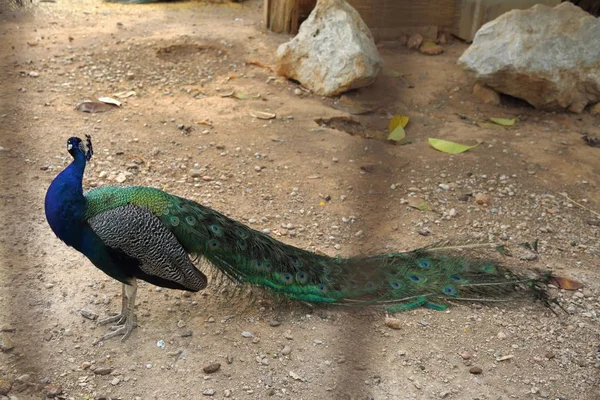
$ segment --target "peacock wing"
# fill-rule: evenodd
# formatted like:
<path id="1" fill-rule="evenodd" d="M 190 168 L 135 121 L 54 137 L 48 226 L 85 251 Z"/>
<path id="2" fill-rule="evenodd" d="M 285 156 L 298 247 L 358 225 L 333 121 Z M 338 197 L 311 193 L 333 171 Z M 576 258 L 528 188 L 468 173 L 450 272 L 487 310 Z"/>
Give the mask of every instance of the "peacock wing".
<path id="1" fill-rule="evenodd" d="M 186 252 L 174 235 L 148 208 L 131 205 L 125 205 L 102 212 L 89 219 L 88 223 L 96 234 L 100 237 L 104 244 L 112 249 L 123 253 L 130 258 L 138 261 L 136 266 L 124 265 L 120 267 L 132 269 L 133 276 L 161 286 L 197 291 L 205 288 L 207 283 L 207 277 L 193 265 Z"/>

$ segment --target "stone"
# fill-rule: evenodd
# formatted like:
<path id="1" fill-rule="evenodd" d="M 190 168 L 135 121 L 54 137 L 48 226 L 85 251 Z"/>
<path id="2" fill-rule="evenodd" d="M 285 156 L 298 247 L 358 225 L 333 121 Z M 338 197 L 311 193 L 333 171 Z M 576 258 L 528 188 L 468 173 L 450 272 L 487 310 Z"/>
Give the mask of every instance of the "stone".
<path id="1" fill-rule="evenodd" d="M 600 47 L 597 43 L 597 39 L 600 35 L 600 21 L 573 4 L 566 2 L 552 8 L 539 4 L 527 10 L 513 10 L 482 26 L 476 35 L 472 45 L 463 53 L 458 62 L 476 81 L 502 93 L 523 99 L 538 109 L 568 109 L 574 112 L 581 112 L 587 104 L 600 101 Z"/>
<path id="2" fill-rule="evenodd" d="M 430 55 L 438 55 L 444 52 L 444 48 L 442 46 L 435 44 L 424 44 L 419 47 L 419 51 L 423 54 Z"/>
<path id="3" fill-rule="evenodd" d="M 320 0 L 307 19 L 300 27 L 298 35 L 290 41 L 279 46 L 276 56 L 277 60 L 276 70 L 278 74 L 297 81 L 318 95 L 334 96 L 349 90 L 368 86 L 374 81 L 382 68 L 382 62 L 370 31 L 356 10 L 344 0 Z"/>
<path id="4" fill-rule="evenodd" d="M 410 49 L 416 49 L 420 48 L 420 47 L 423 42 L 423 36 L 418 33 L 413 33 L 409 38 L 407 43 L 407 47 Z"/>
<path id="5" fill-rule="evenodd" d="M 590 114 L 595 116 L 600 115 L 600 102 L 599 102 L 594 105 L 595 106 L 590 107 Z"/>
<path id="6" fill-rule="evenodd" d="M 501 101 L 500 96 L 496 91 L 488 87 L 484 86 L 479 83 L 476 83 L 473 88 L 472 95 L 478 100 L 485 104 L 496 105 L 500 105 Z"/>
<path id="7" fill-rule="evenodd" d="M 220 363 L 213 363 L 204 367 L 203 370 L 205 373 L 210 374 L 217 372 L 220 369 L 221 365 Z"/>
<path id="8" fill-rule="evenodd" d="M 472 374 L 478 375 L 482 373 L 483 372 L 482 368 L 476 366 L 469 368 L 469 372 Z"/>
<path id="9" fill-rule="evenodd" d="M 397 330 L 402 328 L 402 322 L 398 319 L 390 317 L 386 317 L 385 320 L 385 325 L 390 328 L 392 329 L 396 329 Z"/>
<path id="10" fill-rule="evenodd" d="M 0 378 L 0 396 L 6 396 L 10 391 L 12 387 L 12 383 L 9 381 L 5 379 Z"/>

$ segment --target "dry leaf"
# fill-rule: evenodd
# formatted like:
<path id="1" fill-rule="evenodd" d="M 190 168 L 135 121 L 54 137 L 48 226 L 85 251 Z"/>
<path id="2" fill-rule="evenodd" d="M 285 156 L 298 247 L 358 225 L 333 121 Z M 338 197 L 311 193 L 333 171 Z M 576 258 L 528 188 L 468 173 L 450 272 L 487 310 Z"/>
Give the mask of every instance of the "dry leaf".
<path id="1" fill-rule="evenodd" d="M 479 145 L 480 143 L 475 144 L 477 145 L 470 146 L 464 145 L 449 141 L 438 139 L 432 138 L 428 138 L 429 144 L 437 150 L 450 154 L 459 154 L 475 147 Z"/>
<path id="2" fill-rule="evenodd" d="M 389 131 L 388 140 L 399 141 L 405 138 L 406 134 L 403 127 L 406 127 L 409 121 L 409 117 L 401 115 L 394 115 L 391 119 L 388 127 Z"/>
<path id="3" fill-rule="evenodd" d="M 98 100 L 103 103 L 110 104 L 120 107 L 121 106 L 121 102 L 115 99 L 108 97 L 100 97 Z"/>
<path id="4" fill-rule="evenodd" d="M 256 99 L 260 98 L 261 95 L 260 94 L 254 95 L 247 94 L 242 92 L 235 92 L 231 95 L 235 98 L 243 100 L 250 99 Z"/>
<path id="5" fill-rule="evenodd" d="M 480 128 L 488 129 L 493 130 L 504 130 L 506 129 L 502 126 L 494 123 L 478 121 L 477 124 Z"/>
<path id="6" fill-rule="evenodd" d="M 516 118 L 509 119 L 505 118 L 503 118 L 489 117 L 490 121 L 502 126 L 514 126 L 515 122 L 516 122 Z"/>
<path id="7" fill-rule="evenodd" d="M 556 286 L 561 289 L 570 290 L 577 290 L 583 288 L 583 284 L 568 278 L 560 277 L 556 276 L 552 276 L 551 279 L 552 284 Z"/>
<path id="8" fill-rule="evenodd" d="M 105 112 L 117 108 L 115 105 L 99 102 L 86 101 L 79 104 L 75 107 L 75 110 L 83 112 L 92 113 L 96 113 Z"/>
<path id="9" fill-rule="evenodd" d="M 259 119 L 266 120 L 274 119 L 276 116 L 277 115 L 273 113 L 258 111 L 253 111 L 250 111 L 250 115 L 255 118 Z"/>
<path id="10" fill-rule="evenodd" d="M 422 199 L 420 198 L 413 197 L 409 197 L 408 200 L 408 205 L 411 207 L 416 209 L 420 211 L 430 211 L 432 210 L 431 206 Z"/>

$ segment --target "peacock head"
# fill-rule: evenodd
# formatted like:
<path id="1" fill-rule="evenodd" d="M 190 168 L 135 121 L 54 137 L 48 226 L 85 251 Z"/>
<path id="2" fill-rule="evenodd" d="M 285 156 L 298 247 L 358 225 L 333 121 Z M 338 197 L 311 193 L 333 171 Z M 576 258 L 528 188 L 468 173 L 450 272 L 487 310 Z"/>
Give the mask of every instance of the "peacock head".
<path id="1" fill-rule="evenodd" d="M 86 145 L 80 138 L 76 137 L 72 137 L 67 140 L 67 151 L 71 154 L 73 158 L 77 158 L 77 155 L 80 154 L 84 156 L 87 161 L 89 161 L 93 154 L 92 140 L 90 135 L 86 135 L 87 145 L 87 150 Z"/>

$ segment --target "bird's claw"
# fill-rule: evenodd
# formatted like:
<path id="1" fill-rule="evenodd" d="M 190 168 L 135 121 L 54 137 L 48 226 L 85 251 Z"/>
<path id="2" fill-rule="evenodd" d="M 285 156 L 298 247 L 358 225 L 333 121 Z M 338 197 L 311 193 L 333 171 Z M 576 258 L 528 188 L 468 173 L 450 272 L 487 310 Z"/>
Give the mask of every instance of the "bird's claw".
<path id="1" fill-rule="evenodd" d="M 122 321 L 118 321 L 120 322 L 116 325 L 109 327 L 109 332 L 99 339 L 99 341 L 103 341 L 117 336 L 121 336 L 121 342 L 128 338 L 133 330 L 137 325 L 132 318 L 128 319 L 122 316 Z"/>
<path id="2" fill-rule="evenodd" d="M 114 316 L 108 317 L 99 321 L 98 322 L 99 325 L 105 325 L 107 324 L 116 322 L 117 325 L 123 325 L 127 317 L 123 314 L 119 314 Z"/>

